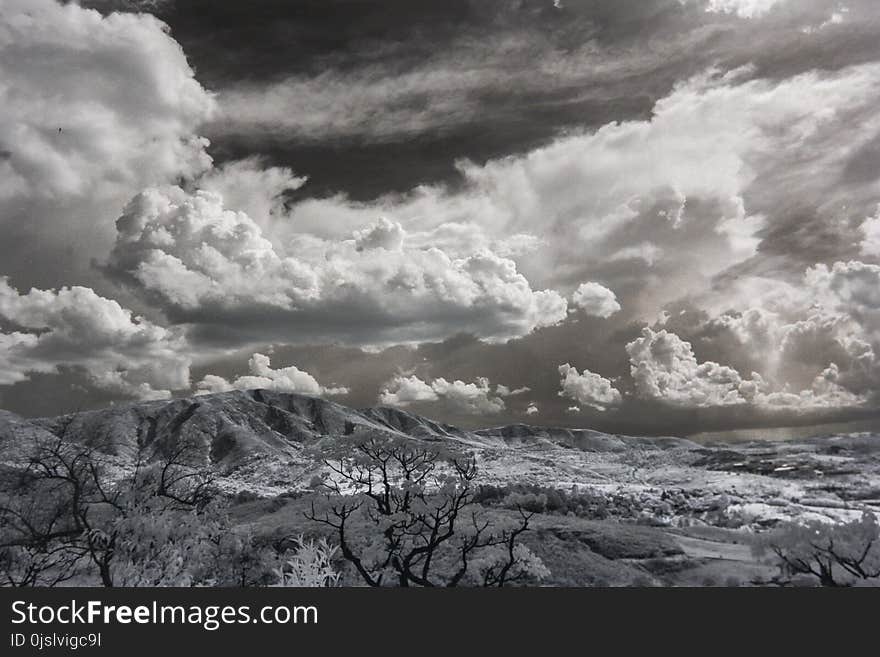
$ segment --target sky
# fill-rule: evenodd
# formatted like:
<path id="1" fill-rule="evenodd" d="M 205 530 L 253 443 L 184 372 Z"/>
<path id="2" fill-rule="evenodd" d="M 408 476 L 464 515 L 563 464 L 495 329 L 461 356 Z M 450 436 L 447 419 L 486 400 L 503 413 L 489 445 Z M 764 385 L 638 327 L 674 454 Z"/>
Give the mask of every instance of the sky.
<path id="1" fill-rule="evenodd" d="M 316 395 L 357 407 L 386 404 L 466 427 L 524 422 L 632 433 L 684 434 L 880 418 L 880 22 L 877 0 L 191 0 L 3 0 L 0 17 L 0 407 L 28 416 L 50 415 L 113 404 L 260 387 Z"/>

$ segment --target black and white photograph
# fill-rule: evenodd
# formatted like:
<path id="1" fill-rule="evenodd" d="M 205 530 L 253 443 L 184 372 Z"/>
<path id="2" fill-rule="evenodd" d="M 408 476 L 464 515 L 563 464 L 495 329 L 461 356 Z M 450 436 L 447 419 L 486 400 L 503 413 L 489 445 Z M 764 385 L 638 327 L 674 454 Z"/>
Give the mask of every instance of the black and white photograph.
<path id="1" fill-rule="evenodd" d="M 215 589 L 330 588 L 804 588 L 880 587 L 880 1 L 863 0 L 0 0 L 0 586 L 30 589 L 183 588 Z M 71 648 L 77 640 L 24 634 L 2 640 Z"/>

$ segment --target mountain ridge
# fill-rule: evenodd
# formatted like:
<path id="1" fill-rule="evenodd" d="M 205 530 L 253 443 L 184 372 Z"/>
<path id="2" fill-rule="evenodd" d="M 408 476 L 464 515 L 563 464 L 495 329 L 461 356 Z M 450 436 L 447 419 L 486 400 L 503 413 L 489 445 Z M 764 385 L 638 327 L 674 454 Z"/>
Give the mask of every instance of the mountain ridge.
<path id="1" fill-rule="evenodd" d="M 559 447 L 582 451 L 609 452 L 626 450 L 627 445 L 663 447 L 690 445 L 685 439 L 626 437 L 591 430 L 512 425 L 469 431 L 386 405 L 357 409 L 314 396 L 256 389 L 244 391 L 238 390 L 191 397 L 133 403 L 51 417 L 26 419 L 7 411 L 0 411 L 0 455 L 23 450 L 32 440 L 54 436 L 91 446 L 120 459 L 123 464 L 137 458 L 154 459 L 169 455 L 184 444 L 193 449 L 197 461 L 225 475 L 246 480 L 249 485 L 260 485 L 267 476 L 276 483 L 301 481 L 316 459 L 306 453 L 307 449 L 354 435 L 383 435 L 467 449 L 502 450 L 526 447 L 538 449 Z"/>
<path id="2" fill-rule="evenodd" d="M 699 444 L 683 438 L 625 436 L 590 430 L 515 424 L 468 431 L 389 406 L 355 409 L 317 397 L 257 389 L 113 406 L 109 408 L 47 418 L 28 419 L 0 410 L 0 467 L 22 468 L 28 461 L 28 448 L 36 441 L 61 437 L 104 451 L 109 468 L 122 477 L 134 464 L 171 455 L 184 444 L 193 448 L 191 463 L 211 469 L 218 487 L 228 493 L 270 498 L 306 491 L 329 473 L 322 456 L 331 457 L 344 442 L 374 435 L 409 440 L 444 450 L 468 450 L 477 461 L 480 486 L 532 486 L 539 490 L 589 491 L 626 515 L 640 514 L 653 522 L 703 522 L 720 508 L 730 522 L 760 523 L 798 517 L 826 517 L 848 520 L 880 503 L 880 434 L 834 434 L 821 439 L 777 443 L 757 441 L 735 444 Z"/>

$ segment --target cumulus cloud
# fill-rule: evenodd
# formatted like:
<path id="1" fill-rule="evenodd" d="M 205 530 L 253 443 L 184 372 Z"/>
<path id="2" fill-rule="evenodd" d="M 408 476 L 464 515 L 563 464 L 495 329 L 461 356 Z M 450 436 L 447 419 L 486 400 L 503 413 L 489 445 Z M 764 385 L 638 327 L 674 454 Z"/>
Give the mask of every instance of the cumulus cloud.
<path id="1" fill-rule="evenodd" d="M 808 270 L 805 277 L 805 282 L 812 292 L 818 296 L 813 301 L 851 320 L 863 328 L 866 333 L 874 339 L 880 338 L 880 265 L 870 264 L 858 261 L 835 262 L 831 267 L 819 264 Z"/>
<path id="2" fill-rule="evenodd" d="M 810 388 L 795 393 L 787 388 L 781 391 L 773 391 L 761 394 L 757 398 L 758 405 L 777 411 L 788 409 L 798 411 L 837 410 L 861 406 L 865 401 L 864 397 L 857 395 L 840 385 L 840 372 L 836 364 L 832 364 L 816 376 Z"/>
<path id="3" fill-rule="evenodd" d="M 205 140 L 196 135 L 197 126 L 209 118 L 215 106 L 213 98 L 197 82 L 183 52 L 160 21 L 147 14 L 113 14 L 105 16 L 72 3 L 61 4 L 52 0 L 4 0 L 0 21 L 0 145 L 0 220 L 6 239 L 0 249 L 6 272 L 38 276 L 40 271 L 23 258 L 38 257 L 51 269 L 73 244 L 77 266 L 83 268 L 113 242 L 113 220 L 124 203 L 147 185 L 198 175 L 210 165 Z M 36 239 L 42 248 L 33 252 L 20 246 Z"/>
<path id="4" fill-rule="evenodd" d="M 760 409 L 805 411 L 854 409 L 877 403 L 880 384 L 880 298 L 880 265 L 853 260 L 811 266 L 793 283 L 759 277 L 741 277 L 721 302 L 729 309 L 716 314 L 703 312 L 668 316 L 664 331 L 648 330 L 628 347 L 637 392 L 644 397 L 677 405 L 698 407 L 749 405 Z M 715 357 L 697 358 L 699 352 Z"/>
<path id="5" fill-rule="evenodd" d="M 198 187 L 209 192 L 214 192 L 224 199 L 225 207 L 231 210 L 243 212 L 259 224 L 262 230 L 270 232 L 278 229 L 285 219 L 283 208 L 285 193 L 297 190 L 306 183 L 307 177 L 298 176 L 288 167 L 266 166 L 259 157 L 250 157 L 245 159 L 226 162 L 205 172 L 198 180 Z"/>
<path id="6" fill-rule="evenodd" d="M 206 394 L 236 390 L 265 389 L 278 392 L 306 394 L 315 396 L 348 395 L 349 389 L 345 387 L 324 387 L 310 374 L 299 369 L 293 365 L 277 369 L 272 369 L 270 358 L 264 354 L 254 353 L 248 362 L 250 375 L 240 376 L 231 381 L 216 375 L 206 375 L 197 385 L 196 394 Z"/>
<path id="7" fill-rule="evenodd" d="M 788 384 L 774 387 L 755 371 L 746 379 L 734 368 L 711 361 L 698 362 L 691 343 L 666 330 L 655 331 L 646 327 L 641 336 L 627 345 L 636 392 L 643 398 L 687 408 L 702 408 L 751 405 L 766 410 L 815 411 L 819 409 L 857 407 L 866 399 L 842 387 L 839 367 L 832 362 L 815 377 L 810 387 L 800 390 L 792 390 Z"/>
<path id="8" fill-rule="evenodd" d="M 870 395 L 880 381 L 875 355 L 879 346 L 880 300 L 875 293 L 880 280 L 880 266 L 859 261 L 838 261 L 830 266 L 822 264 L 808 267 L 801 280 L 791 284 L 759 278 L 751 281 L 746 277 L 740 281 L 742 299 L 739 304 L 732 303 L 734 295 L 727 299 L 728 303 L 745 309 L 738 311 L 728 311 L 709 318 L 695 333 L 701 344 L 711 348 L 719 347 L 731 359 L 746 353 L 753 355 L 753 368 L 776 386 L 808 386 L 818 374 L 833 365 L 838 372 L 840 384 L 858 396 Z"/>
<path id="9" fill-rule="evenodd" d="M 32 289 L 24 295 L 14 289 L 5 278 L 0 278 L 0 320 L 15 329 L 0 333 L 0 385 L 8 385 L 27 380 L 34 373 L 56 373 L 61 366 L 83 369 L 94 385 L 126 396 L 144 399 L 169 397 L 170 391 L 189 387 L 189 360 L 184 339 L 178 332 L 163 328 L 133 314 L 115 301 L 99 296 L 92 289 L 76 286 L 62 288 L 56 291 Z"/>
<path id="10" fill-rule="evenodd" d="M 628 344 L 626 348 L 632 365 L 631 372 L 637 392 L 645 398 L 660 400 L 679 405 L 699 407 L 744 403 L 745 385 L 737 370 L 711 362 L 698 363 L 690 343 L 665 330 L 656 331 L 645 327 L 641 337 Z"/>
<path id="11" fill-rule="evenodd" d="M 834 263 L 831 267 L 818 265 L 810 269 L 805 276 L 807 288 L 820 312 L 809 319 L 814 325 L 821 320 L 826 337 L 824 349 L 817 352 L 830 360 L 832 353 L 837 358 L 835 365 L 840 365 L 840 372 L 835 377 L 846 388 L 856 394 L 876 398 L 880 389 L 880 285 L 880 266 L 856 261 Z"/>
<path id="12" fill-rule="evenodd" d="M 438 400 L 439 396 L 430 384 L 415 375 L 407 376 L 398 375 L 386 384 L 379 397 L 379 402 L 384 405 L 395 406 L 406 406 L 413 403 L 422 402 L 429 402 Z"/>
<path id="13" fill-rule="evenodd" d="M 402 407 L 417 403 L 445 401 L 456 411 L 474 415 L 497 414 L 506 409 L 504 397 L 512 395 L 511 391 L 506 386 L 493 386 L 486 377 L 478 377 L 474 382 L 466 383 L 458 379 L 451 382 L 441 377 L 428 382 L 415 375 L 408 376 L 398 375 L 384 385 L 379 397 L 379 404 Z"/>
<path id="14" fill-rule="evenodd" d="M 376 223 L 362 230 L 354 232 L 355 246 L 358 251 L 377 249 L 382 249 L 390 251 L 398 251 L 402 250 L 406 234 L 401 225 L 382 216 Z"/>
<path id="15" fill-rule="evenodd" d="M 709 0 L 706 10 L 709 12 L 735 14 L 741 18 L 754 18 L 759 17 L 767 13 L 777 5 L 782 3 L 785 0 Z"/>
<path id="16" fill-rule="evenodd" d="M 536 415 L 540 413 L 539 407 L 533 402 L 526 408 L 525 413 L 526 415 L 531 416 Z"/>
<path id="17" fill-rule="evenodd" d="M 558 293 L 550 290 L 533 290 L 514 262 L 485 249 L 463 257 L 452 257 L 439 248 L 408 247 L 403 226 L 384 218 L 356 232 L 347 240 L 327 240 L 301 233 L 283 245 L 269 240 L 261 227 L 245 213 L 228 210 L 219 195 L 201 190 L 192 194 L 174 186 L 142 192 L 128 206 L 117 222 L 117 238 L 108 269 L 133 284 L 149 300 L 156 301 L 172 315 L 186 322 L 232 322 L 253 337 L 304 342 L 321 338 L 361 344 L 377 344 L 441 339 L 460 332 L 470 332 L 486 340 L 503 340 L 524 335 L 539 327 L 556 324 L 566 316 L 567 303 Z"/>
<path id="18" fill-rule="evenodd" d="M 582 310 L 588 315 L 603 318 L 607 318 L 620 311 L 621 307 L 613 291 L 595 282 L 588 282 L 580 285 L 574 293 L 571 302 L 574 306 Z"/>
<path id="19" fill-rule="evenodd" d="M 496 393 L 501 397 L 510 397 L 524 394 L 530 392 L 532 388 L 525 386 L 511 390 L 509 387 L 501 384 L 497 384 L 496 387 Z"/>
<path id="20" fill-rule="evenodd" d="M 862 254 L 868 256 L 876 258 L 880 258 L 880 207 L 877 212 L 873 217 L 866 218 L 860 226 L 861 235 L 860 249 Z"/>
<path id="21" fill-rule="evenodd" d="M 621 393 L 616 389 L 611 381 L 597 374 L 585 369 L 580 374 L 577 369 L 566 363 L 558 367 L 559 374 L 563 377 L 561 381 L 561 390 L 558 396 L 569 398 L 600 411 L 604 411 L 621 403 L 622 399 Z"/>

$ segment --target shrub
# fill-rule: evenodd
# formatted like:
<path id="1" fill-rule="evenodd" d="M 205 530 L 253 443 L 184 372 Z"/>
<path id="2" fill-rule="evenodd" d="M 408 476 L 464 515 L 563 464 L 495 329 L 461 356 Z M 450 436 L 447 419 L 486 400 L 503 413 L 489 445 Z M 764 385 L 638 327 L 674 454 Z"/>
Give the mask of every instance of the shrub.
<path id="1" fill-rule="evenodd" d="M 474 495 L 474 501 L 484 505 L 511 509 L 522 508 L 534 513 L 549 513 L 603 519 L 610 515 L 609 502 L 604 496 L 585 491 L 574 490 L 570 492 L 554 488 L 528 484 L 508 484 L 503 486 L 485 485 L 479 487 Z"/>
<path id="2" fill-rule="evenodd" d="M 302 536 L 292 539 L 295 545 L 293 554 L 284 561 L 283 565 L 275 570 L 276 580 L 273 586 L 284 587 L 309 587 L 313 588 L 337 586 L 339 580 L 339 574 L 332 568 L 332 559 L 337 550 L 336 546 L 330 546 L 326 539 L 317 540 L 312 539 L 306 540 Z"/>

